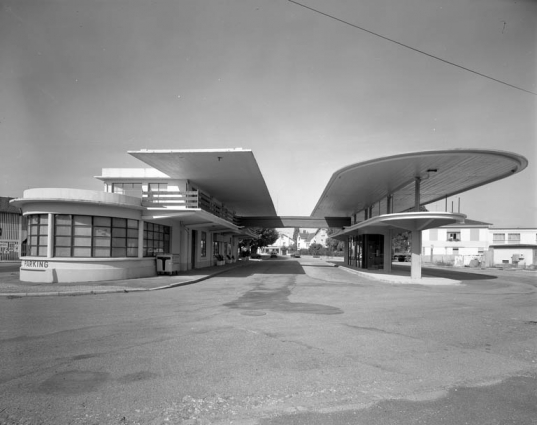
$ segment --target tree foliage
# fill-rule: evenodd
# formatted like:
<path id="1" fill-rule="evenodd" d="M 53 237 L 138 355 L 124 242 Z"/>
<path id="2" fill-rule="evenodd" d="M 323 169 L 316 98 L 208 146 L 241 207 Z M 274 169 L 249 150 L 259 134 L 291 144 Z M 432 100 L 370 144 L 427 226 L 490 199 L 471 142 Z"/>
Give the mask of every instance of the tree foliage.
<path id="1" fill-rule="evenodd" d="M 336 233 L 336 229 L 329 228 L 328 230 L 327 228 L 327 234 L 326 245 L 328 250 L 331 251 L 343 251 L 344 249 L 344 241 L 340 241 L 332 238 L 329 236 L 335 233 Z"/>
<path id="2" fill-rule="evenodd" d="M 393 251 L 396 253 L 400 253 L 409 252 L 411 248 L 411 232 L 407 231 L 400 233 L 393 237 L 392 241 Z"/>
<path id="3" fill-rule="evenodd" d="M 273 228 L 252 228 L 251 230 L 259 236 L 260 238 L 246 241 L 242 241 L 239 243 L 239 247 L 250 246 L 252 254 L 257 252 L 258 249 L 263 247 L 272 245 L 279 238 L 279 234 L 277 230 Z"/>
<path id="4" fill-rule="evenodd" d="M 308 250 L 311 255 L 320 255 L 324 247 L 320 244 L 316 243 L 314 243 L 310 245 Z"/>

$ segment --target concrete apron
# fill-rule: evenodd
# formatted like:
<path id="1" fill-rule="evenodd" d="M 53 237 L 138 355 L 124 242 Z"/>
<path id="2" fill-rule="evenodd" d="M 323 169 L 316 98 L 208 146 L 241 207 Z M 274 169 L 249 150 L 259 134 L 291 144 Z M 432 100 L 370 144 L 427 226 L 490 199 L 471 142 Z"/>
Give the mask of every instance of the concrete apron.
<path id="1" fill-rule="evenodd" d="M 395 271 L 391 273 L 387 273 L 382 270 L 372 270 L 356 269 L 346 265 L 339 265 L 339 268 L 351 273 L 384 283 L 401 284 L 427 285 L 436 286 L 444 285 L 445 286 L 457 286 L 462 284 L 462 281 L 458 280 L 434 277 L 428 277 L 414 278 L 411 276 L 402 275 Z"/>

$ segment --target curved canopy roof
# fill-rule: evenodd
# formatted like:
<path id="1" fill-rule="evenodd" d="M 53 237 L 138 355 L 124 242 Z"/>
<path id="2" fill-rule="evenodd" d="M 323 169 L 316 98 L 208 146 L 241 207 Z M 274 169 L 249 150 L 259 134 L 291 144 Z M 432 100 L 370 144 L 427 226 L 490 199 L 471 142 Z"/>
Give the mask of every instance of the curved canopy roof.
<path id="1" fill-rule="evenodd" d="M 197 188 L 213 196 L 229 208 L 235 210 L 238 215 L 277 215 L 274 206 L 264 179 L 252 151 L 239 148 L 233 149 L 200 149 L 178 150 L 151 150 L 129 151 L 128 153 L 147 164 L 174 179 L 187 180 Z"/>
<path id="2" fill-rule="evenodd" d="M 335 172 L 328 183 L 312 213 L 311 217 L 342 216 L 349 216 L 380 202 L 380 208 L 383 213 L 387 210 L 382 206 L 388 195 L 393 195 L 393 213 L 404 212 L 414 207 L 415 201 L 414 193 L 416 176 L 421 178 L 420 204 L 425 205 L 515 174 L 527 167 L 528 161 L 522 156 L 513 153 L 493 150 L 463 149 L 450 150 L 428 151 L 396 155 L 367 161 L 350 165 Z"/>

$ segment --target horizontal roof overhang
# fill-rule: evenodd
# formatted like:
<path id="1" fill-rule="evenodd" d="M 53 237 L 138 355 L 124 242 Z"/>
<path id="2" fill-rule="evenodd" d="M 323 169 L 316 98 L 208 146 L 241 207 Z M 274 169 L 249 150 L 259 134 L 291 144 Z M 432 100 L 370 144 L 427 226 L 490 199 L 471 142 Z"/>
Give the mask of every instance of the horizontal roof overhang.
<path id="1" fill-rule="evenodd" d="M 187 180 L 198 189 L 202 190 L 222 202 L 228 209 L 233 210 L 239 215 L 276 215 L 275 208 L 264 179 L 256 160 L 251 150 L 237 149 L 205 149 L 183 150 L 151 150 L 129 151 L 129 154 L 174 179 Z"/>
<path id="2" fill-rule="evenodd" d="M 495 244 L 493 245 L 489 245 L 489 248 L 500 249 L 524 249 L 522 248 L 529 249 L 537 249 L 537 244 Z"/>
<path id="3" fill-rule="evenodd" d="M 55 203 L 63 203 L 87 205 L 93 205 L 141 210 L 143 209 L 139 198 L 119 194 L 80 189 L 62 188 L 39 188 L 37 189 L 28 189 L 24 191 L 23 198 L 14 199 L 10 201 L 11 204 L 21 208 L 34 204 Z"/>
<path id="4" fill-rule="evenodd" d="M 407 213 L 403 213 L 380 215 L 345 228 L 338 233 L 331 236 L 333 238 L 342 240 L 349 236 L 362 234 L 381 233 L 387 230 L 412 231 L 420 231 L 447 225 L 448 224 L 464 222 L 466 215 L 458 213 L 440 212 L 411 212 Z"/>
<path id="5" fill-rule="evenodd" d="M 148 220 L 173 219 L 181 221 L 185 226 L 191 229 L 195 229 L 202 228 L 206 229 L 210 232 L 221 232 L 244 233 L 241 227 L 201 209 L 189 209 L 157 208 L 146 208 L 144 213 L 141 219 Z"/>
<path id="6" fill-rule="evenodd" d="M 380 211 L 386 211 L 386 197 L 393 194 L 392 206 L 394 212 L 404 212 L 416 206 L 414 192 L 416 178 L 420 178 L 420 204 L 425 205 L 515 174 L 527 167 L 528 161 L 522 156 L 512 153 L 500 151 L 471 149 L 456 149 L 454 150 L 428 151 L 404 154 L 375 159 L 350 165 L 335 172 L 329 181 L 311 215 L 313 217 L 338 216 L 349 216 L 380 202 Z"/>
<path id="7" fill-rule="evenodd" d="M 264 216 L 260 217 L 237 217 L 241 226 L 255 227 L 274 228 L 341 228 L 345 226 L 349 226 L 352 223 L 350 217 L 330 217 L 318 218 L 294 216 Z"/>

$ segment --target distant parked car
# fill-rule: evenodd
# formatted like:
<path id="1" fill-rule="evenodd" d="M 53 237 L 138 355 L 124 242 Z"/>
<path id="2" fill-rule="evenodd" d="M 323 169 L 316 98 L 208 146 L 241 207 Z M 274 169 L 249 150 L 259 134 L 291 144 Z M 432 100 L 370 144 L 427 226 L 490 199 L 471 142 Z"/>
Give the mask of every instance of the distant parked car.
<path id="1" fill-rule="evenodd" d="M 270 255 L 270 258 L 276 258 L 279 256 L 274 252 L 273 251 Z"/>
<path id="2" fill-rule="evenodd" d="M 410 254 L 406 253 L 398 253 L 400 254 L 395 254 L 393 258 L 394 261 L 403 262 L 409 262 L 411 261 L 411 257 Z"/>
<path id="3" fill-rule="evenodd" d="M 295 252 L 293 255 L 294 258 L 300 258 L 301 256 L 299 252 Z"/>

